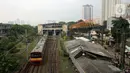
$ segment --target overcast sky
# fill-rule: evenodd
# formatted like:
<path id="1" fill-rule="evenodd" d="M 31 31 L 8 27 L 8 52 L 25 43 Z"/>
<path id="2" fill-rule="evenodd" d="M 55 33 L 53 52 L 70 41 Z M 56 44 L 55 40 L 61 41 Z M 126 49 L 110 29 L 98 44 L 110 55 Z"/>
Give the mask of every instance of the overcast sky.
<path id="1" fill-rule="evenodd" d="M 78 20 L 82 18 L 82 5 L 88 4 L 92 4 L 94 7 L 94 17 L 99 18 L 101 14 L 101 0 L 0 0 L 0 22 L 4 22 L 13 21 L 17 19 L 18 18 L 22 20 L 29 21 L 34 25 L 36 25 L 40 23 L 44 23 L 48 20 L 65 21 L 70 21 L 74 20 L 74 21 Z M 129 1 L 130 3 L 130 0 L 124 0 L 124 2 L 128 2 Z"/>

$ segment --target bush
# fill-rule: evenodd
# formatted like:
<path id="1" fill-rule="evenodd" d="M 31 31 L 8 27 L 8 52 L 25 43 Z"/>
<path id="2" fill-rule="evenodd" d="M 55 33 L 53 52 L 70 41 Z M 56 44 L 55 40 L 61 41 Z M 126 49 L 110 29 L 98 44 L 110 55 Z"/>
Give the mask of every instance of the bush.
<path id="1" fill-rule="evenodd" d="M 63 39 L 60 43 L 61 49 L 63 52 L 63 56 L 65 57 L 69 57 L 69 54 L 66 52 L 65 47 L 63 43 L 64 43 Z"/>
<path id="2" fill-rule="evenodd" d="M 8 39 L 12 42 L 16 41 L 16 37 L 14 36 L 9 36 Z"/>
<path id="3" fill-rule="evenodd" d="M 64 57 L 69 57 L 69 54 L 65 52 L 64 53 Z"/>
<path id="4" fill-rule="evenodd" d="M 14 47 L 16 43 L 14 42 L 10 42 L 7 46 L 7 48 L 8 50 Z"/>
<path id="5" fill-rule="evenodd" d="M 18 60 L 17 62 L 17 57 L 13 56 L 10 55 L 6 56 L 2 53 L 0 53 L 0 73 L 14 73 L 15 69 L 16 71 L 19 65 Z"/>
<path id="6" fill-rule="evenodd" d="M 16 53 L 20 51 L 20 49 L 16 49 L 16 47 L 12 47 L 14 48 L 9 52 L 12 53 Z"/>

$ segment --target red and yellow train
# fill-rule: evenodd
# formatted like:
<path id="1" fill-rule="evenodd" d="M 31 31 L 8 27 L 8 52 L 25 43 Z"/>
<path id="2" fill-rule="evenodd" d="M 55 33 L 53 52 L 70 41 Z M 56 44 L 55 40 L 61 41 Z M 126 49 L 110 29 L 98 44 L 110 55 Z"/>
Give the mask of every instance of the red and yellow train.
<path id="1" fill-rule="evenodd" d="M 46 39 L 46 37 L 42 37 L 38 43 L 37 44 L 35 48 L 31 51 L 30 56 L 30 60 L 29 58 L 30 63 L 34 65 L 38 65 L 42 64 L 43 60 L 43 50 Z"/>

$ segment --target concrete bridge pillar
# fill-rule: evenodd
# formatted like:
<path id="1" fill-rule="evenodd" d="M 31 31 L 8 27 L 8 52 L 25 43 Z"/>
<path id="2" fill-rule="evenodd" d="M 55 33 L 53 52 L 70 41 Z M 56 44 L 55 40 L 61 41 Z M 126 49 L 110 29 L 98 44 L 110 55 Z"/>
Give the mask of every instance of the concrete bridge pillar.
<path id="1" fill-rule="evenodd" d="M 50 32 L 48 31 L 47 30 L 47 35 L 50 35 L 48 33 Z"/>
<path id="2" fill-rule="evenodd" d="M 56 34 L 56 30 L 54 30 L 54 35 L 53 33 L 54 37 Z"/>

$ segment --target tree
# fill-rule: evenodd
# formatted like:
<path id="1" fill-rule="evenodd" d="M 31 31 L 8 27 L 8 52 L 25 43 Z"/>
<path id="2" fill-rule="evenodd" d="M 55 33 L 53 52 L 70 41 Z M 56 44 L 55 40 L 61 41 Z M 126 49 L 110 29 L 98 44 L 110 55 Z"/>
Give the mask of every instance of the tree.
<path id="1" fill-rule="evenodd" d="M 18 67 L 19 66 L 17 57 L 9 55 L 10 56 L 5 56 L 4 53 L 0 53 L 0 73 L 14 73 L 15 69 L 16 71 Z"/>
<path id="2" fill-rule="evenodd" d="M 15 38 L 19 38 L 17 37 L 21 34 L 24 34 L 24 30 L 25 31 L 22 25 L 15 24 L 15 26 L 14 24 L 10 30 L 9 35 L 10 36 L 14 36 Z"/>
<path id="3" fill-rule="evenodd" d="M 74 24 L 76 24 L 76 22 L 72 21 L 71 21 L 67 23 L 68 25 L 68 27 Z"/>
<path id="4" fill-rule="evenodd" d="M 107 20 L 103 21 L 103 28 L 106 29 L 107 27 L 107 21 L 105 21 Z"/>
<path id="5" fill-rule="evenodd" d="M 121 17 L 119 18 L 115 18 L 117 19 L 112 21 L 113 27 L 111 33 L 112 31 L 112 36 L 114 37 L 115 41 L 118 41 L 116 42 L 121 43 L 121 38 L 120 40 L 121 36 L 121 35 L 124 31 L 126 34 L 129 30 L 129 25 L 130 25 L 128 21 L 125 19 Z M 125 35 L 127 36 L 129 35 Z M 124 29 L 124 30 L 123 31 L 123 29 Z M 126 37 L 126 38 L 127 38 L 128 37 Z"/>
<path id="6" fill-rule="evenodd" d="M 10 42 L 7 37 L 5 37 L 1 39 L 0 42 L 0 52 L 7 51 L 7 49 L 8 51 L 7 46 L 9 43 Z"/>
<path id="7" fill-rule="evenodd" d="M 16 25 L 12 25 L 12 26 L 9 32 L 8 31 L 8 36 L 7 37 L 3 37 L 0 41 L 0 52 L 9 50 L 15 46 L 19 41 L 24 40 L 23 37 L 25 37 L 25 30 L 29 31 L 28 32 L 28 36 L 27 37 L 30 41 L 34 38 L 32 37 L 36 35 L 36 32 L 37 28 L 29 25 L 20 25 L 14 24 Z"/>
<path id="8" fill-rule="evenodd" d="M 81 19 L 76 22 L 78 23 L 83 22 L 85 22 Z"/>
<path id="9" fill-rule="evenodd" d="M 34 28 L 35 33 L 39 32 L 38 31 L 38 27 L 36 25 Z"/>
<path id="10" fill-rule="evenodd" d="M 103 33 L 107 36 L 110 36 L 110 30 L 106 29 L 105 29 Z"/>
<path id="11" fill-rule="evenodd" d="M 128 21 L 125 19 L 121 17 L 120 18 L 116 18 L 118 19 L 112 21 L 112 22 L 114 25 L 112 26 L 114 26 L 112 30 L 112 35 L 117 42 L 117 48 L 118 50 L 119 48 L 118 44 L 119 46 L 120 42 L 122 44 L 121 47 L 120 51 L 121 55 L 120 60 L 121 61 L 120 64 L 120 68 L 123 70 L 125 66 L 124 67 L 125 61 L 125 46 L 126 40 L 128 37 L 129 36 L 125 34 L 129 31 L 129 25 L 130 25 Z"/>
<path id="12" fill-rule="evenodd" d="M 60 21 L 59 24 L 63 24 L 62 25 L 67 23 L 63 21 Z"/>
<path id="13" fill-rule="evenodd" d="M 28 36 L 26 37 L 30 40 L 35 36 L 37 31 L 37 27 L 35 27 L 28 25 L 20 25 L 14 24 L 16 25 L 12 25 L 12 26 L 9 32 L 8 31 L 8 36 L 6 37 L 2 37 L 0 41 L 0 73 L 14 73 L 14 69 L 15 71 L 18 67 L 19 63 L 18 61 L 20 57 L 21 60 L 20 56 L 14 55 L 12 55 L 19 51 L 15 46 L 16 44 L 22 41 L 22 42 L 26 39 L 22 38 L 25 37 L 25 30 L 29 31 L 28 32 Z M 8 56 L 7 54 L 8 52 Z"/>

